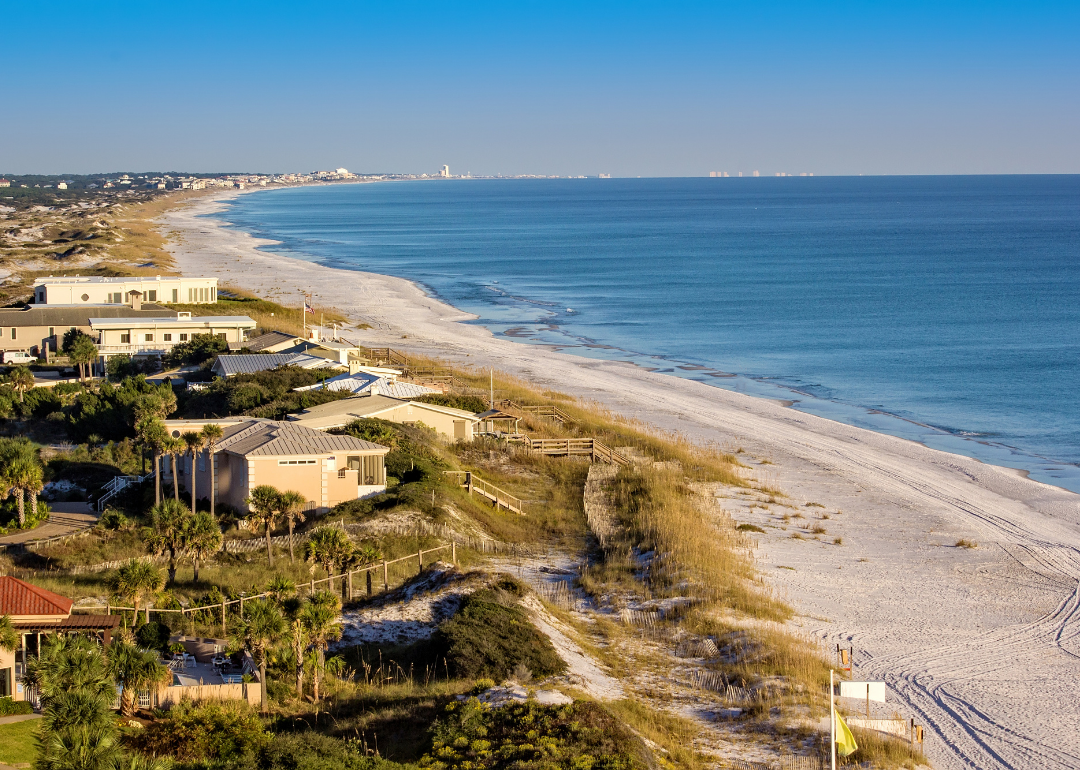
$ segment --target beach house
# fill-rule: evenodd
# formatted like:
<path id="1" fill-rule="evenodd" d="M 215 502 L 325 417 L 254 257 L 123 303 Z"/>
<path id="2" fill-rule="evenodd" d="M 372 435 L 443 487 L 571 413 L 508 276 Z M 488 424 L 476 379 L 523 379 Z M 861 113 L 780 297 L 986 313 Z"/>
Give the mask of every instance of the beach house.
<path id="1" fill-rule="evenodd" d="M 21 680 L 28 658 L 40 654 L 42 636 L 52 633 L 76 633 L 91 636 L 107 646 L 111 643 L 112 635 L 120 625 L 120 617 L 115 615 L 72 615 L 72 600 L 11 576 L 0 576 L 0 614 L 9 616 L 17 634 L 18 640 L 15 651 L 0 650 L 0 697 L 11 697 L 16 700 L 27 699 Z"/>
<path id="2" fill-rule="evenodd" d="M 353 421 L 366 418 L 375 418 L 408 425 L 422 424 L 437 431 L 444 438 L 451 441 L 472 441 L 478 420 L 474 412 L 438 405 L 374 394 L 330 402 L 306 409 L 297 414 L 288 416 L 289 420 L 320 431 L 343 427 Z"/>
<path id="3" fill-rule="evenodd" d="M 156 317 L 168 312 L 163 306 L 142 304 L 139 309 L 126 305 L 99 305 L 83 307 L 30 305 L 20 308 L 0 308 L 0 351 L 24 351 L 39 357 L 46 357 L 60 349 L 65 332 L 73 328 L 91 336 L 93 331 L 90 324 L 90 317 L 135 319 Z"/>
<path id="4" fill-rule="evenodd" d="M 177 458 L 177 470 L 182 486 L 188 486 L 193 471 L 195 475 L 196 495 L 207 496 L 213 480 L 216 499 L 243 512 L 249 510 L 245 501 L 258 485 L 271 485 L 282 491 L 298 491 L 307 501 L 307 509 L 322 513 L 342 502 L 365 497 L 386 490 L 385 456 L 389 451 L 388 447 L 347 436 L 330 435 L 296 423 L 247 418 L 228 420 L 189 420 L 165 421 L 166 429 L 176 436 L 188 431 L 199 432 L 204 424 L 213 422 L 223 427 L 224 437 L 215 445 L 215 463 L 210 463 L 208 450 L 198 451 L 193 469 L 190 455 Z"/>
<path id="5" fill-rule="evenodd" d="M 194 316 L 189 312 L 181 312 L 171 316 L 156 314 L 151 317 L 93 317 L 89 319 L 91 334 L 98 346 L 100 359 L 104 362 L 110 357 L 117 355 L 146 356 L 161 356 L 178 344 L 190 341 L 197 334 L 209 334 L 228 342 L 242 341 L 257 324 L 248 316 Z"/>
<path id="6" fill-rule="evenodd" d="M 101 276 L 51 276 L 34 279 L 34 303 L 40 305 L 61 305 L 130 304 L 132 292 L 137 292 L 144 302 L 199 304 L 215 303 L 217 299 L 217 289 L 218 279 L 213 277 L 147 276 L 106 277 Z"/>

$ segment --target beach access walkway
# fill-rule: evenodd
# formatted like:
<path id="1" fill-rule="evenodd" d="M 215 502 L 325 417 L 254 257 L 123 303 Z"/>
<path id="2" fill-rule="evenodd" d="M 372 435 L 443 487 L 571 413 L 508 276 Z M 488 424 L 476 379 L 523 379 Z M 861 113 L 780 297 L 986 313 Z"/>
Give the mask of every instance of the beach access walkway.
<path id="1" fill-rule="evenodd" d="M 51 512 L 47 521 L 34 529 L 16 532 L 0 538 L 0 549 L 59 539 L 91 528 L 96 525 L 99 516 L 88 503 L 81 502 L 51 503 Z"/>

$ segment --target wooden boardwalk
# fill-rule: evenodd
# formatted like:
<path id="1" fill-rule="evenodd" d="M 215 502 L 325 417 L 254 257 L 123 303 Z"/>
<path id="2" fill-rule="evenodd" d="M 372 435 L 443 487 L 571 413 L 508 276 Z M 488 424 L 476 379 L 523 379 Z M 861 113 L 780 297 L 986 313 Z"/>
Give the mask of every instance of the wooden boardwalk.
<path id="1" fill-rule="evenodd" d="M 479 478 L 476 473 L 465 471 L 444 471 L 445 474 L 459 477 L 461 486 L 470 492 L 486 498 L 491 501 L 496 508 L 502 507 L 507 510 L 521 514 L 523 502 L 519 499 L 496 486 Z"/>
<path id="2" fill-rule="evenodd" d="M 599 461 L 628 467 L 631 463 L 628 459 L 600 441 L 593 438 L 570 438 L 534 439 L 527 435 L 508 437 L 508 443 L 522 443 L 529 451 L 549 456 L 587 456 L 594 462 Z"/>
<path id="3" fill-rule="evenodd" d="M 573 422 L 570 416 L 554 405 L 526 405 L 518 404 L 511 400 L 505 399 L 496 403 L 500 408 L 512 410 L 522 413 L 526 413 L 550 419 L 561 424 L 569 424 Z"/>

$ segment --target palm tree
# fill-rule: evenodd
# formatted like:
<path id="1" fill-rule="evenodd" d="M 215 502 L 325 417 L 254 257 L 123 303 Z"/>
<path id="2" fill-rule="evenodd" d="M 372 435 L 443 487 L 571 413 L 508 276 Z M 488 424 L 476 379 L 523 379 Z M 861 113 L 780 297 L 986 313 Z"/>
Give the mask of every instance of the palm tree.
<path id="1" fill-rule="evenodd" d="M 294 582 L 288 578 L 280 575 L 272 579 L 265 591 L 269 599 L 280 607 L 284 607 L 286 601 L 293 597 L 296 592 L 296 586 Z"/>
<path id="2" fill-rule="evenodd" d="M 110 710 L 117 692 L 102 648 L 87 637 L 49 635 L 44 641 L 39 655 L 28 662 L 24 681 L 38 688 L 43 709 L 43 716 L 38 734 L 39 755 L 35 763 L 37 770 L 112 770 L 120 754 L 116 721 Z"/>
<path id="3" fill-rule="evenodd" d="M 280 494 L 277 489 L 269 485 L 259 485 L 252 490 L 250 496 L 244 501 L 249 507 L 248 519 L 254 529 L 262 526 L 265 530 L 265 534 L 268 562 L 268 566 L 272 566 L 272 553 L 271 534 L 279 509 L 278 498 Z"/>
<path id="4" fill-rule="evenodd" d="M 140 603 L 143 597 L 161 590 L 164 584 L 164 580 L 159 569 L 150 563 L 133 559 L 120 567 L 110 580 L 110 587 L 117 596 L 132 600 L 135 614 L 135 624 L 138 625 L 138 613 Z"/>
<path id="5" fill-rule="evenodd" d="M 205 438 L 201 432 L 187 431 L 182 434 L 181 438 L 185 444 L 191 456 L 191 472 L 190 476 L 191 490 L 191 511 L 196 510 L 196 469 L 197 453 L 205 444 Z"/>
<path id="6" fill-rule="evenodd" d="M 20 403 L 25 403 L 24 398 L 24 392 L 34 387 L 34 376 L 30 369 L 24 366 L 20 366 L 13 369 L 8 376 L 8 381 L 11 386 L 19 392 Z"/>
<path id="7" fill-rule="evenodd" d="M 237 633 L 237 638 L 250 653 L 259 668 L 261 691 L 261 710 L 265 713 L 267 708 L 266 660 L 269 648 L 275 644 L 286 629 L 286 623 L 279 608 L 274 603 L 260 599 L 249 602 L 246 607 L 244 619 Z"/>
<path id="8" fill-rule="evenodd" d="M 223 430 L 220 425 L 214 424 L 207 424 L 203 426 L 202 433 L 205 438 L 209 456 L 210 464 L 210 511 L 211 515 L 215 515 L 216 471 L 216 444 L 223 436 Z"/>
<path id="9" fill-rule="evenodd" d="M 31 512 L 36 515 L 37 509 L 37 494 L 43 489 L 43 469 L 36 454 L 29 445 L 26 445 L 8 466 L 5 473 L 5 477 L 9 484 L 18 491 L 18 519 L 20 529 L 25 525 L 26 518 L 25 507 L 25 497 L 28 492 L 31 500 Z"/>
<path id="10" fill-rule="evenodd" d="M 285 519 L 288 525 L 289 535 L 289 547 L 290 561 L 295 563 L 294 548 L 294 528 L 296 523 L 301 523 L 305 521 L 305 517 L 303 513 L 303 508 L 307 501 L 301 493 L 289 490 L 281 493 L 278 498 L 278 511 Z"/>
<path id="11" fill-rule="evenodd" d="M 89 374 L 89 366 L 98 357 L 98 350 L 92 338 L 85 334 L 81 334 L 74 342 L 71 346 L 68 354 L 71 361 L 79 366 L 80 379 L 85 381 L 84 366 L 87 368 L 87 374 Z"/>
<path id="12" fill-rule="evenodd" d="M 339 618 L 340 605 L 336 596 L 331 592 L 323 591 L 315 594 L 304 607 L 301 613 L 301 620 L 317 656 L 313 674 L 313 695 L 316 702 L 320 700 L 320 688 L 322 673 L 325 663 L 325 652 L 329 643 L 340 637 L 341 629 Z"/>
<path id="13" fill-rule="evenodd" d="M 334 526 L 322 526 L 314 531 L 305 546 L 305 552 L 306 560 L 313 565 L 317 564 L 323 567 L 328 577 L 333 578 L 334 567 L 349 557 L 354 546 L 344 531 Z"/>
<path id="14" fill-rule="evenodd" d="M 155 504 L 160 503 L 162 498 L 161 489 L 161 451 L 168 434 L 164 426 L 159 419 L 153 416 L 147 416 L 140 419 L 136 424 L 135 430 L 139 440 L 145 447 L 150 448 L 153 454 L 153 466 L 155 481 Z"/>
<path id="15" fill-rule="evenodd" d="M 192 561 L 193 567 L 193 580 L 198 583 L 199 577 L 199 563 L 208 559 L 215 553 L 220 550 L 223 542 L 223 537 L 220 527 L 213 516 L 209 512 L 203 511 L 194 514 L 189 527 L 186 551 Z"/>
<path id="16" fill-rule="evenodd" d="M 116 683 L 122 687 L 120 714 L 127 717 L 135 715 L 136 695 L 139 690 L 170 680 L 169 671 L 159 662 L 155 653 L 140 649 L 136 646 L 115 641 L 107 650 L 109 670 Z"/>
<path id="17" fill-rule="evenodd" d="M 295 661 L 295 680 L 297 697 L 303 699 L 304 658 L 304 652 L 309 642 L 308 631 L 303 613 L 307 603 L 295 597 L 288 600 L 285 606 L 286 613 L 288 617 L 289 644 Z"/>
<path id="18" fill-rule="evenodd" d="M 149 513 L 150 519 L 150 526 L 146 528 L 144 538 L 154 555 L 168 555 L 168 583 L 176 582 L 177 560 L 187 550 L 190 526 L 192 522 L 192 514 L 182 502 L 166 499 L 152 508 Z"/>
<path id="19" fill-rule="evenodd" d="M 179 472 L 176 461 L 177 457 L 185 451 L 186 445 L 181 439 L 166 435 L 162 442 L 161 449 L 163 453 L 169 456 L 173 480 L 174 499 L 179 501 Z"/>
<path id="20" fill-rule="evenodd" d="M 19 633 L 15 630 L 10 615 L 5 615 L 0 618 L 0 649 L 10 652 L 15 652 L 20 644 Z"/>

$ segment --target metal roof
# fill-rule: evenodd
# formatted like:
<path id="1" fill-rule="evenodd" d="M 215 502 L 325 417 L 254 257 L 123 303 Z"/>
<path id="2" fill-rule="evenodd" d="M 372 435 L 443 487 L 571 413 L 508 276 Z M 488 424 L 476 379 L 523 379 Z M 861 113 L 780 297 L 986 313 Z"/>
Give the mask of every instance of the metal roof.
<path id="1" fill-rule="evenodd" d="M 268 421 L 261 421 L 234 427 L 217 445 L 221 451 L 226 451 L 243 456 L 306 456 L 330 453 L 336 451 L 351 451 L 386 454 L 390 448 L 349 436 L 333 435 L 292 423 Z"/>
<path id="2" fill-rule="evenodd" d="M 400 383 L 385 378 L 370 374 L 359 372 L 355 374 L 344 373 L 329 379 L 322 383 L 295 388 L 296 391 L 319 390 L 325 389 L 329 391 L 347 391 L 357 394 L 367 393 L 376 390 L 379 394 L 398 399 L 409 399 L 428 394 L 439 393 L 439 390 L 412 383 Z"/>
<path id="3" fill-rule="evenodd" d="M 0 615 L 25 616 L 41 615 L 45 616 L 68 615 L 73 604 L 72 600 L 42 588 L 10 576 L 0 576 Z"/>
<path id="4" fill-rule="evenodd" d="M 255 322 L 247 316 L 195 316 L 188 318 L 179 318 L 175 316 L 170 317 L 159 317 L 137 318 L 140 324 L 166 325 L 174 325 L 187 327 L 201 325 L 206 327 L 215 326 L 242 326 L 254 329 Z M 92 328 L 103 327 L 117 327 L 126 328 L 132 319 L 116 318 L 103 318 L 91 317 L 89 321 Z"/>
<path id="5" fill-rule="evenodd" d="M 337 362 L 305 354 L 287 353 L 253 353 L 251 354 L 231 354 L 219 355 L 213 367 L 215 373 L 227 377 L 239 374 L 248 374 L 271 370 L 283 366 L 296 366 L 307 369 L 319 369 L 324 368 L 339 369 L 343 366 Z"/>

